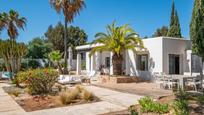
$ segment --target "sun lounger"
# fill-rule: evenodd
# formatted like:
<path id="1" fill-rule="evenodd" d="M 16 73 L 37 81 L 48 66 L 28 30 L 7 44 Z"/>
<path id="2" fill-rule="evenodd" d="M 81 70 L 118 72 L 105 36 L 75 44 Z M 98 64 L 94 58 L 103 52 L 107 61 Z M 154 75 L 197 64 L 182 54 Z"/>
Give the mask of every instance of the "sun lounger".
<path id="1" fill-rule="evenodd" d="M 68 84 L 81 83 L 81 77 L 77 76 L 65 75 L 60 75 L 59 80 L 58 78 L 58 83 L 63 84 Z"/>

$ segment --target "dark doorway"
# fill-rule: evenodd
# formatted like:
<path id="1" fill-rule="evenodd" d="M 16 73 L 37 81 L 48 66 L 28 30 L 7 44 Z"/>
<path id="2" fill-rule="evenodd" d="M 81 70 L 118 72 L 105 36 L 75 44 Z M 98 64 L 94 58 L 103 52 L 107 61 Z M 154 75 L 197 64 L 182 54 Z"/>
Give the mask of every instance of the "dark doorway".
<path id="1" fill-rule="evenodd" d="M 179 55 L 171 54 L 169 54 L 169 74 L 179 74 L 180 72 L 180 60 Z"/>

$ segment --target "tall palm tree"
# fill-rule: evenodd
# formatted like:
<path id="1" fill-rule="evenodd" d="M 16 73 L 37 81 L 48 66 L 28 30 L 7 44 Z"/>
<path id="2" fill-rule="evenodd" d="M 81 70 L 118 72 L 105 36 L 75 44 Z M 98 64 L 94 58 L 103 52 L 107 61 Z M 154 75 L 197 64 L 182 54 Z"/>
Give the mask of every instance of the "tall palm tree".
<path id="1" fill-rule="evenodd" d="M 4 12 L 0 14 L 0 30 L 5 30 L 3 29 L 7 30 L 7 33 L 10 38 L 12 42 L 11 43 L 11 47 L 13 50 L 17 50 L 13 48 L 15 48 L 15 46 L 16 41 L 15 40 L 19 34 L 18 31 L 18 29 L 20 29 L 24 30 L 24 26 L 26 25 L 26 18 L 22 17 L 19 16 L 19 13 L 13 10 L 10 10 L 9 13 Z M 16 62 L 15 55 L 12 51 L 13 55 L 12 53 L 9 58 L 11 59 L 11 68 L 13 69 L 11 69 L 13 73 L 16 73 L 17 71 L 17 67 Z"/>
<path id="2" fill-rule="evenodd" d="M 92 49 L 90 55 L 92 55 L 96 52 L 107 51 L 109 51 L 113 53 L 112 59 L 113 67 L 113 74 L 116 75 L 120 75 L 122 74 L 122 70 L 123 54 L 126 50 L 132 50 L 136 52 L 138 48 L 144 48 L 143 43 L 142 41 L 134 31 L 133 29 L 129 27 L 129 25 L 116 26 L 115 22 L 112 24 L 107 26 L 107 33 L 97 33 L 95 36 L 96 40 L 94 40 L 92 44 L 102 44 Z"/>
<path id="3" fill-rule="evenodd" d="M 68 51 L 67 51 L 68 49 L 67 44 L 68 46 L 67 41 L 67 27 L 68 23 L 74 22 L 73 21 L 75 16 L 79 14 L 79 12 L 83 9 L 81 8 L 85 7 L 85 3 L 84 0 L 50 0 L 50 3 L 53 8 L 58 12 L 56 13 L 59 13 L 63 12 L 65 19 L 65 24 L 64 41 L 64 47 L 65 45 L 64 51 L 65 49 L 64 54 L 64 62 L 65 60 L 64 74 L 67 74 L 68 72 L 67 66 L 67 62 L 68 54 L 67 56 Z"/>
<path id="4" fill-rule="evenodd" d="M 18 29 L 20 29 L 24 30 L 24 26 L 26 25 L 26 18 L 22 17 L 19 16 L 18 12 L 14 11 L 15 10 L 10 10 L 9 13 L 4 12 L 0 14 L 0 30 L 6 29 L 9 37 L 10 37 L 11 40 L 15 40 L 17 38 L 18 34 Z"/>

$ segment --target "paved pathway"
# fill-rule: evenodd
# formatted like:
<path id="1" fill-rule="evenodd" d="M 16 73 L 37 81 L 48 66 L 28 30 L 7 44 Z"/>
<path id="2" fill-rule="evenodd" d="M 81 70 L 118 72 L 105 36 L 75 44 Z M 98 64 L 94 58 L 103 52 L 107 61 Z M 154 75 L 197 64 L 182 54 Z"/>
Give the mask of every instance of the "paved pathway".
<path id="1" fill-rule="evenodd" d="M 57 115 L 55 114 L 64 115 L 93 115 L 100 114 L 117 111 L 123 110 L 130 106 L 130 105 L 135 104 L 137 103 L 139 98 L 141 98 L 141 96 L 131 94 L 123 93 L 116 91 L 111 90 L 103 88 L 101 88 L 93 86 L 85 86 L 89 91 L 93 92 L 96 96 L 100 98 L 102 100 L 99 102 L 91 103 L 79 105 L 71 106 L 56 108 L 42 110 L 30 112 L 25 112 L 10 96 L 3 91 L 2 86 L 4 85 L 0 84 L 0 97 L 1 95 L 0 102 L 0 115 L 46 115 Z"/>
<path id="2" fill-rule="evenodd" d="M 2 88 L 4 86 L 6 86 L 6 84 L 2 83 L 0 83 L 0 115 L 24 115 L 27 113 L 12 99 L 11 95 L 10 97 L 7 93 L 6 94 Z"/>

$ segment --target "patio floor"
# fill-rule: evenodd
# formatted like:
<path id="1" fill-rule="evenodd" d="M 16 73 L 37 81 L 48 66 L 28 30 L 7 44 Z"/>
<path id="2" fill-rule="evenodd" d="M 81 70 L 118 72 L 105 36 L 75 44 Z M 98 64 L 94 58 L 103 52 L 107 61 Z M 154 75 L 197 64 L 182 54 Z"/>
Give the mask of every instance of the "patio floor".
<path id="1" fill-rule="evenodd" d="M 106 84 L 94 83 L 93 85 L 100 87 L 106 88 L 122 92 L 127 93 L 135 94 L 143 96 L 151 96 L 155 98 L 157 98 L 163 96 L 171 95 L 173 92 L 170 90 L 165 90 L 160 88 L 157 84 L 153 83 L 145 82 L 141 82 L 143 83 L 122 83 L 118 84 L 104 83 Z"/>

